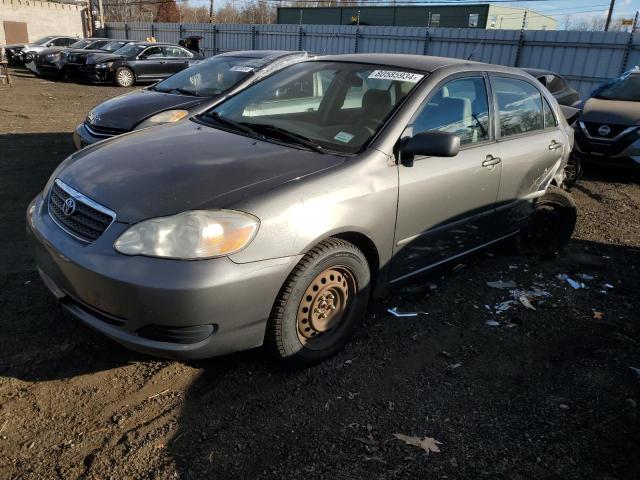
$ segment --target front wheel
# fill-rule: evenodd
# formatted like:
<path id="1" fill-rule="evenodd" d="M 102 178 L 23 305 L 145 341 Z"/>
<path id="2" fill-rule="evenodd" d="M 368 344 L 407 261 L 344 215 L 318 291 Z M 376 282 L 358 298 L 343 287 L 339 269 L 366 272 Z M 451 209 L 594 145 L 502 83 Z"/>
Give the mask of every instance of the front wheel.
<path id="1" fill-rule="evenodd" d="M 365 314 L 369 298 L 371 276 L 368 263 L 363 253 L 351 243 L 334 237 L 322 242 L 308 252 L 293 271 L 281 289 L 268 322 L 265 346 L 275 357 L 293 366 L 302 366 L 317 363 L 337 353 L 346 343 L 357 325 Z"/>
<path id="2" fill-rule="evenodd" d="M 569 193 L 555 186 L 551 186 L 544 195 L 535 202 L 533 212 L 530 219 L 525 242 L 529 244 L 545 257 L 551 257 L 557 255 L 562 248 L 568 243 L 574 231 L 577 220 L 577 210 L 575 202 Z"/>
<path id="3" fill-rule="evenodd" d="M 117 86 L 124 87 L 131 87 L 135 82 L 135 76 L 133 72 L 128 68 L 124 67 L 120 67 L 116 70 L 115 77 L 115 82 Z"/>

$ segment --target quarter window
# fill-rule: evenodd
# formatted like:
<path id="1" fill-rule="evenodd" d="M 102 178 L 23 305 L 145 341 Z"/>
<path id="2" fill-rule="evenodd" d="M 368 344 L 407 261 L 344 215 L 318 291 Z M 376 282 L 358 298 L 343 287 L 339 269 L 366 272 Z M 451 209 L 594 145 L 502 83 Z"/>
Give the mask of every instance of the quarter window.
<path id="1" fill-rule="evenodd" d="M 418 115 L 413 125 L 413 134 L 434 130 L 454 133 L 460 137 L 462 146 L 489 140 L 489 114 L 487 94 L 484 77 L 466 77 L 450 81 L 436 91 Z"/>
<path id="2" fill-rule="evenodd" d="M 521 80 L 497 77 L 492 80 L 498 104 L 500 128 L 502 138 L 538 130 L 544 129 L 544 118 L 542 96 L 539 90 L 529 83 Z"/>
<path id="3" fill-rule="evenodd" d="M 544 102 L 544 127 L 547 128 L 557 127 L 558 123 L 556 118 L 550 105 L 547 99 L 545 97 Z"/>

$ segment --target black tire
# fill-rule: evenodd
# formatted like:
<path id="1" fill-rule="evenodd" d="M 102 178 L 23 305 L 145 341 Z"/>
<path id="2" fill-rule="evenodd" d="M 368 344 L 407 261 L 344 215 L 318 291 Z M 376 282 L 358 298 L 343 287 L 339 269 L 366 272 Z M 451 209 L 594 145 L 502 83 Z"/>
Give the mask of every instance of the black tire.
<path id="1" fill-rule="evenodd" d="M 117 86 L 124 87 L 130 87 L 134 85 L 136 81 L 134 72 L 130 69 L 126 67 L 117 67 L 114 77 L 114 81 Z"/>
<path id="2" fill-rule="evenodd" d="M 281 289 L 273 307 L 267 326 L 265 341 L 265 347 L 270 354 L 292 367 L 300 367 L 318 363 L 335 354 L 342 349 L 365 314 L 370 296 L 370 281 L 371 275 L 368 263 L 363 253 L 351 243 L 337 238 L 329 238 L 311 249 L 301 260 L 290 275 Z M 311 302 L 309 293 L 319 279 L 324 283 L 326 272 L 341 271 L 344 275 L 341 285 L 348 285 L 345 289 L 348 294 L 344 303 L 345 307 L 340 314 L 336 324 L 325 331 L 319 333 L 312 329 L 309 335 L 319 335 L 309 339 L 303 338 L 302 323 L 308 323 L 300 317 L 306 302 Z M 321 295 L 323 291 L 324 286 L 316 295 Z M 312 305 L 318 300 L 314 297 Z"/>
<path id="3" fill-rule="evenodd" d="M 575 202 L 569 193 L 555 186 L 551 186 L 544 195 L 535 202 L 526 237 L 526 243 L 531 246 L 544 257 L 549 258 L 556 256 L 569 241 L 574 231 L 577 220 L 577 210 Z"/>
<path id="4" fill-rule="evenodd" d="M 574 187 L 576 183 L 580 180 L 583 174 L 583 171 L 581 163 L 579 159 L 573 155 L 571 155 L 566 166 L 564 170 L 565 176 L 564 180 L 563 185 L 570 189 Z"/>

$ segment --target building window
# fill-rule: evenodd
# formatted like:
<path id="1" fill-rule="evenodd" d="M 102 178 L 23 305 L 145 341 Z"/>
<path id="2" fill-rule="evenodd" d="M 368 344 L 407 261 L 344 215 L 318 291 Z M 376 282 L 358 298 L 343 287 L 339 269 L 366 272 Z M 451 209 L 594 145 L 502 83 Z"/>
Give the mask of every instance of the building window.
<path id="1" fill-rule="evenodd" d="M 469 17 L 469 22 L 468 26 L 471 28 L 475 28 L 478 27 L 479 21 L 479 14 L 470 14 Z"/>
<path id="2" fill-rule="evenodd" d="M 429 26 L 432 27 L 440 27 L 440 22 L 441 14 L 431 14 L 430 17 L 430 21 Z"/>
<path id="3" fill-rule="evenodd" d="M 490 28 L 495 29 L 497 26 L 497 15 L 492 15 L 490 18 Z"/>

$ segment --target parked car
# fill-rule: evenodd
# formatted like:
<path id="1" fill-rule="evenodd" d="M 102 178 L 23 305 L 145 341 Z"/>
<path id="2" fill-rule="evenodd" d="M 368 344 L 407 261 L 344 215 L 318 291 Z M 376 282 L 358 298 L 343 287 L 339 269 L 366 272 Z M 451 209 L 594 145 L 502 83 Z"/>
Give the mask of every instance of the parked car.
<path id="1" fill-rule="evenodd" d="M 576 221 L 575 203 L 560 187 L 574 135 L 551 94 L 519 69 L 452 59 L 409 55 L 359 54 L 329 56 L 288 66 L 243 90 L 204 113 L 186 121 L 128 133 L 75 153 L 61 164 L 27 209 L 27 223 L 41 277 L 66 310 L 102 333 L 133 349 L 174 358 L 203 358 L 264 345 L 275 356 L 296 365 L 314 363 L 333 355 L 345 344 L 365 312 L 371 293 L 520 233 L 544 251 L 556 251 L 569 240 Z"/>
<path id="2" fill-rule="evenodd" d="M 136 82 L 147 81 L 157 81 L 168 77 L 188 67 L 195 62 L 204 59 L 203 53 L 194 52 L 177 45 L 153 42 L 136 42 L 128 44 L 111 54 L 94 55 L 88 59 L 85 66 L 88 79 L 95 83 L 114 83 L 119 86 L 126 87 L 133 86 Z"/>
<path id="3" fill-rule="evenodd" d="M 70 49 L 77 51 L 86 49 L 91 50 L 99 49 L 110 42 L 110 39 L 100 38 L 90 38 L 78 40 L 67 47 L 57 46 L 46 48 L 34 54 L 29 61 L 25 63 L 26 68 L 36 75 L 50 74 L 61 75 L 61 70 L 59 64 L 64 52 Z"/>
<path id="4" fill-rule="evenodd" d="M 242 89 L 269 74 L 287 65 L 307 58 L 306 52 L 277 51 L 242 51 L 222 54 L 196 64 L 152 86 L 108 100 L 92 109 L 83 123 L 78 126 L 74 133 L 74 142 L 77 149 L 104 139 L 134 130 L 181 120 L 197 112 L 210 108 L 226 97 Z"/>
<path id="5" fill-rule="evenodd" d="M 8 62 L 11 65 L 20 65 L 24 63 L 23 60 L 22 53 L 25 49 L 29 50 L 38 46 L 42 46 L 44 48 L 57 45 L 64 41 L 60 39 L 67 39 L 71 37 L 46 36 L 38 39 L 30 43 L 12 44 L 4 46 Z M 78 40 L 74 38 L 73 41 Z"/>
<path id="6" fill-rule="evenodd" d="M 563 77 L 556 73 L 546 70 L 530 68 L 524 68 L 522 69 L 539 80 L 552 94 L 556 99 L 560 105 L 577 108 L 580 104 L 580 96 L 578 92 L 569 86 L 568 82 Z"/>
<path id="7" fill-rule="evenodd" d="M 576 128 L 576 145 L 573 156 L 578 163 L 588 163 L 622 167 L 640 167 L 640 68 L 636 68 L 596 89 L 585 103 Z"/>
<path id="8" fill-rule="evenodd" d="M 26 44 L 22 50 L 18 53 L 18 62 L 24 64 L 28 63 L 34 59 L 36 54 L 46 49 L 54 47 L 67 47 L 79 40 L 77 37 L 63 36 L 53 36 L 51 37 L 45 37 L 33 43 Z"/>
<path id="9" fill-rule="evenodd" d="M 84 74 L 83 70 L 86 65 L 89 58 L 94 54 L 113 53 L 131 42 L 130 40 L 118 40 L 110 39 L 109 42 L 98 48 L 88 48 L 79 50 L 75 49 L 70 49 L 62 52 L 61 57 L 56 64 L 64 76 L 70 77 L 74 77 Z"/>

